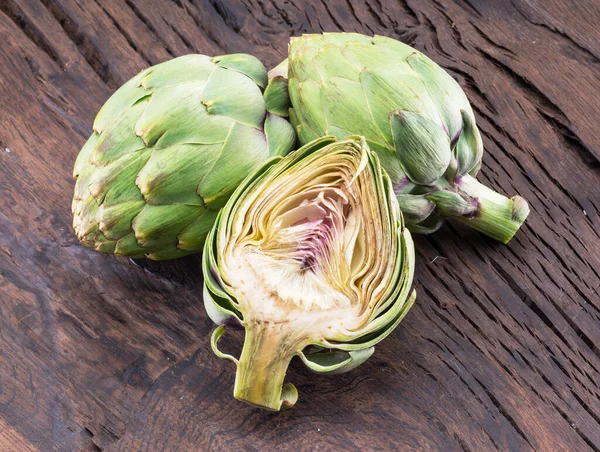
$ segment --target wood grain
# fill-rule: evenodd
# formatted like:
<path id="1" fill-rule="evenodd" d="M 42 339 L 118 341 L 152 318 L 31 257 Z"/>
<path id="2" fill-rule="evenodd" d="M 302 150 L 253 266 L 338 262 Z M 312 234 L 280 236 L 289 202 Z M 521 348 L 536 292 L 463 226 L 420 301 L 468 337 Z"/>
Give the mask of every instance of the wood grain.
<path id="1" fill-rule="evenodd" d="M 487 2 L 479 0 L 330 0 L 306 1 L 272 0 L 0 0 L 0 450 L 459 450 L 600 450 L 600 136 L 597 123 L 600 112 L 600 9 L 596 1 L 522 0 Z M 271 67 L 285 57 L 287 38 L 303 33 L 340 30 L 393 36 L 422 50 L 456 77 L 472 102 L 486 151 L 481 179 L 498 191 L 525 196 L 533 210 L 525 225 L 508 246 L 499 245 L 466 228 L 450 224 L 433 236 L 417 237 L 417 303 L 398 330 L 377 347 L 376 353 L 365 365 L 343 376 L 317 377 L 294 361 L 288 377 L 299 388 L 300 400 L 293 410 L 277 414 L 259 411 L 232 399 L 234 366 L 213 356 L 208 343 L 213 326 L 202 308 L 199 257 L 161 263 L 137 262 L 101 255 L 79 245 L 71 228 L 72 165 L 100 106 L 119 85 L 145 67 L 182 54 L 251 52 Z M 240 335 L 227 339 L 229 348 L 239 349 Z"/>

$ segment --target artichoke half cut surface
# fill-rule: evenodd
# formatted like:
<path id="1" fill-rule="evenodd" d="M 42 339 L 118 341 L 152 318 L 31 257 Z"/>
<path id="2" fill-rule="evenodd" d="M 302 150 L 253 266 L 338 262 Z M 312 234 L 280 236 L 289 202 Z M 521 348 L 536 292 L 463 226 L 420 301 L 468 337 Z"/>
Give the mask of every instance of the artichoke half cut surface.
<path id="1" fill-rule="evenodd" d="M 74 230 L 82 243 L 98 251 L 122 256 L 170 259 L 201 251 L 207 234 L 213 224 L 219 210 L 244 177 L 272 156 L 284 155 L 294 148 L 295 132 L 285 117 L 289 100 L 285 86 L 281 79 L 275 78 L 268 82 L 266 69 L 256 57 L 243 54 L 216 56 L 186 55 L 146 69 L 131 79 L 112 95 L 98 113 L 93 126 L 94 131 L 80 152 L 75 163 L 74 175 L 77 179 L 72 206 Z"/>
<path id="2" fill-rule="evenodd" d="M 407 224 L 412 232 L 429 233 L 438 229 L 446 218 L 456 220 L 506 244 L 517 231 L 529 213 L 527 202 L 519 196 L 508 198 L 481 184 L 475 177 L 481 166 L 483 146 L 472 109 L 465 94 L 457 82 L 437 64 L 417 50 L 396 40 L 381 36 L 372 37 L 354 33 L 325 33 L 306 35 L 291 39 L 288 59 L 270 73 L 289 77 L 289 90 L 292 106 L 290 117 L 302 145 L 323 135 L 333 135 L 341 139 L 353 134 L 364 135 L 370 148 L 378 153 L 382 165 L 389 175 Z"/>
<path id="3" fill-rule="evenodd" d="M 373 346 L 389 334 L 400 322 L 415 300 L 415 292 L 410 292 L 414 268 L 414 249 L 410 233 L 404 227 L 401 213 L 389 179 L 362 137 L 351 137 L 340 142 L 331 136 L 316 140 L 283 158 L 271 160 L 247 178 L 235 192 L 220 213 L 206 241 L 203 258 L 204 285 L 204 302 L 209 316 L 219 325 L 212 337 L 213 349 L 218 356 L 234 361 L 237 366 L 234 397 L 265 409 L 276 410 L 294 405 L 298 393 L 293 385 L 283 382 L 291 358 L 297 356 L 314 371 L 321 373 L 340 373 L 358 366 L 373 354 Z M 217 342 L 227 327 L 241 325 L 245 328 L 245 342 L 239 359 L 218 351 Z"/>

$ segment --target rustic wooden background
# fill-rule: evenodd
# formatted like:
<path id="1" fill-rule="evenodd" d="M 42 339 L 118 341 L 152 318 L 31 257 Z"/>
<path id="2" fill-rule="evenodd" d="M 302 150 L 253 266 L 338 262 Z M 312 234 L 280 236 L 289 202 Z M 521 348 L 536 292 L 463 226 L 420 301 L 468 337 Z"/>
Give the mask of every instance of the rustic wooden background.
<path id="1" fill-rule="evenodd" d="M 389 449 L 482 451 L 495 450 L 583 451 L 600 449 L 600 32 L 600 6 L 597 0 L 319 0 L 0 0 L 0 450 L 382 450 Z M 98 254 L 79 245 L 71 228 L 72 164 L 91 127 L 96 111 L 119 85 L 147 66 L 187 53 L 253 52 L 271 67 L 284 57 L 288 36 L 324 30 L 356 31 L 395 37 L 424 51 L 456 77 L 472 101 L 486 150 L 481 178 L 493 188 L 510 195 L 519 193 L 530 202 L 531 216 L 509 246 L 499 245 L 464 227 L 447 226 L 432 237 L 417 237 L 417 303 L 399 329 L 377 347 L 375 355 L 361 368 L 339 377 L 318 377 L 294 362 L 288 377 L 299 388 L 300 400 L 294 409 L 277 415 L 252 408 L 232 399 L 234 365 L 215 357 L 208 346 L 212 325 L 202 308 L 200 265 L 198 257 L 164 263 L 138 262 Z M 239 336 L 228 345 L 239 346 Z"/>

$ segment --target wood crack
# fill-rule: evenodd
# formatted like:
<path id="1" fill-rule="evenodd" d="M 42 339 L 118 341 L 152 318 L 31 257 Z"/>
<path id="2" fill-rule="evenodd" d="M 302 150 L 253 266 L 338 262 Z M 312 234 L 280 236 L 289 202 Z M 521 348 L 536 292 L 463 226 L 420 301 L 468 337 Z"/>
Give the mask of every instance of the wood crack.
<path id="1" fill-rule="evenodd" d="M 132 50 L 142 57 L 142 58 L 149 67 L 155 64 L 145 54 L 137 45 L 130 35 L 118 22 L 98 0 L 94 0 L 99 7 L 106 15 L 109 19 L 113 25 L 125 39 Z"/>
<path id="2" fill-rule="evenodd" d="M 58 53 L 53 48 L 37 27 L 33 23 L 27 15 L 11 0 L 10 0 L 0 2 L 0 10 L 15 23 L 15 24 L 29 39 L 33 43 L 53 61 L 58 65 L 61 71 L 64 70 L 64 66 Z"/>
<path id="3" fill-rule="evenodd" d="M 144 15 L 140 9 L 130 0 L 125 0 L 125 2 L 135 15 L 148 29 L 157 40 L 158 40 L 169 55 L 174 58 L 176 55 L 170 47 L 152 24 Z M 174 27 L 172 31 L 175 31 Z"/>
<path id="4" fill-rule="evenodd" d="M 560 121 L 561 124 L 568 128 L 572 127 L 571 122 L 557 105 L 551 101 L 549 97 L 544 94 L 530 81 L 525 77 L 517 73 L 506 64 L 482 48 L 477 48 L 481 55 L 512 78 L 523 91 L 527 93 L 529 98 L 534 104 L 538 106 L 538 110 L 546 111 L 546 116 L 550 116 L 556 120 Z M 583 148 L 586 152 L 590 153 L 592 158 L 596 160 L 600 160 L 600 156 L 595 153 L 592 149 L 584 145 L 581 141 L 577 139 L 580 143 L 580 148 Z"/>
<path id="5" fill-rule="evenodd" d="M 40 0 L 53 16 L 60 25 L 67 36 L 74 44 L 90 67 L 91 67 L 101 80 L 111 88 L 116 90 L 120 84 L 111 73 L 107 65 L 103 63 L 99 52 L 85 35 L 83 35 L 74 21 L 72 21 L 61 7 L 59 3 L 52 2 L 51 0 Z"/>
<path id="6" fill-rule="evenodd" d="M 591 63 L 596 63 L 600 62 L 600 56 L 596 55 L 593 51 L 580 44 L 565 32 L 555 27 L 542 22 L 538 22 L 529 17 L 517 3 L 513 0 L 511 0 L 511 4 L 520 15 L 527 21 L 532 24 L 546 29 L 552 33 L 557 34 L 563 38 L 568 41 L 568 43 L 576 48 L 582 52 L 591 59 Z"/>
<path id="7" fill-rule="evenodd" d="M 488 396 L 494 405 L 500 413 L 509 423 L 521 437 L 532 449 L 537 449 L 531 443 L 524 432 L 519 426 L 513 417 L 508 412 L 504 406 L 500 402 L 496 397 L 477 377 L 473 376 L 473 377 L 482 388 Z"/>

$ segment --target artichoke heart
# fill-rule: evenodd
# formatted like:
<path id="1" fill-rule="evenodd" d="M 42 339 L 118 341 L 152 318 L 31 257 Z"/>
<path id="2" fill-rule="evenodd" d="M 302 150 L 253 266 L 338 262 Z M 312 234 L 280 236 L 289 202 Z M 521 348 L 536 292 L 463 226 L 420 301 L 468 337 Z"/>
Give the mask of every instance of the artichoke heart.
<path id="1" fill-rule="evenodd" d="M 275 76 L 288 73 L 291 104 L 290 118 L 302 145 L 323 135 L 333 135 L 341 139 L 356 134 L 364 136 L 371 148 L 378 153 L 382 165 L 389 175 L 409 229 L 414 232 L 429 233 L 438 229 L 445 219 L 458 220 L 506 244 L 517 231 L 529 213 L 527 202 L 519 196 L 508 198 L 481 184 L 475 177 L 481 167 L 483 144 L 469 101 L 457 82 L 439 66 L 416 49 L 390 38 L 379 36 L 372 37 L 354 33 L 325 33 L 305 35 L 291 40 L 288 59 L 270 72 Z"/>
<path id="2" fill-rule="evenodd" d="M 274 78 L 268 83 L 266 70 L 259 60 L 250 55 L 234 54 L 215 57 L 200 55 L 185 55 L 146 69 L 127 82 L 109 98 L 96 117 L 92 134 L 80 152 L 75 163 L 74 175 L 77 179 L 72 205 L 74 231 L 82 243 L 101 252 L 130 257 L 146 257 L 157 260 L 174 258 L 201 251 L 207 234 L 213 224 L 219 210 L 243 178 L 270 157 L 288 153 L 295 145 L 295 132 L 286 118 L 289 101 L 282 79 Z"/>
<path id="3" fill-rule="evenodd" d="M 233 396 L 251 404 L 273 410 L 289 407 L 296 401 L 297 393 L 293 385 L 283 383 L 291 357 L 298 356 L 315 372 L 334 373 L 350 370 L 365 361 L 373 352 L 373 346 L 393 330 L 414 302 L 415 294 L 410 292 L 414 267 L 414 251 L 410 233 L 404 227 L 401 213 L 389 179 L 362 137 L 350 137 L 342 142 L 330 136 L 315 140 L 284 158 L 269 161 L 244 181 L 221 211 L 205 245 L 203 267 L 205 280 L 204 301 L 209 316 L 219 325 L 213 336 L 213 348 L 219 356 L 233 360 L 238 365 Z M 217 341 L 228 326 L 241 324 L 245 329 L 245 343 L 239 360 L 218 350 Z"/>

